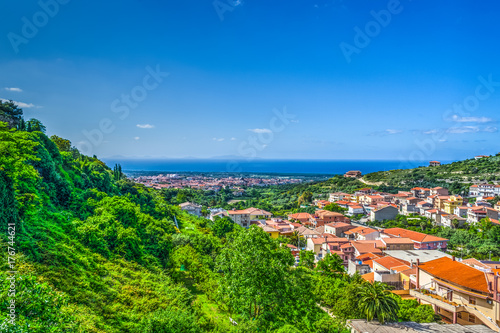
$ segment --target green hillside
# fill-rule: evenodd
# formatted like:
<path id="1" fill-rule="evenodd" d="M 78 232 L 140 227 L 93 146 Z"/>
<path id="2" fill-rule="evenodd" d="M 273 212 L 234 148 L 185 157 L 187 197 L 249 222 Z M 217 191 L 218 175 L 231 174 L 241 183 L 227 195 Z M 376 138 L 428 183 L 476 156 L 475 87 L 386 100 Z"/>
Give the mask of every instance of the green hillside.
<path id="1" fill-rule="evenodd" d="M 346 332 L 345 321 L 351 318 L 375 318 L 382 322 L 386 320 L 411 320 L 426 322 L 437 320 L 432 308 L 407 301 L 390 293 L 386 285 L 367 283 L 358 276 L 351 277 L 344 272 L 341 258 L 336 255 L 328 255 L 315 267 L 313 253 L 303 251 L 298 268 L 289 249 L 283 244 L 293 239 L 273 239 L 259 227 L 243 229 L 226 218 L 213 221 L 188 215 L 171 202 L 177 203 L 168 191 L 157 191 L 129 181 L 122 173 L 118 164 L 112 170 L 95 157 L 84 156 L 66 140 L 57 136 L 47 137 L 42 123 L 36 119 L 24 120 L 20 110 L 13 102 L 0 102 L 0 241 L 2 249 L 0 256 L 0 332 L 20 333 L 29 332 L 90 332 L 185 333 L 224 332 L 323 333 Z M 348 189 L 360 186 L 358 182 L 339 178 L 313 187 L 325 192 L 336 186 Z M 280 202 L 289 195 L 300 200 L 310 200 L 310 196 L 301 192 L 308 187 L 300 186 L 272 196 L 273 201 Z M 327 307 L 337 318 L 332 318 L 320 306 Z"/>
<path id="2" fill-rule="evenodd" d="M 288 249 L 283 247 L 259 228 L 247 232 L 224 218 L 215 222 L 189 215 L 169 203 L 163 193 L 131 182 L 124 177 L 118 165 L 112 170 L 95 157 L 84 156 L 66 140 L 56 136 L 47 137 L 42 123 L 35 119 L 24 121 L 21 110 L 14 104 L 0 102 L 0 240 L 2 247 L 0 262 L 0 304 L 4 310 L 15 301 L 15 325 L 8 311 L 0 311 L 0 332 L 258 332 L 295 332 L 339 332 L 343 326 L 317 307 L 311 284 L 303 281 L 314 277 L 311 270 L 292 270 L 293 257 Z M 262 275 L 256 276 L 250 268 L 257 266 L 259 261 Z M 228 273 L 236 268 L 242 272 L 236 275 Z M 238 325 L 232 326 L 229 317 L 237 321 Z M 178 221 L 179 229 L 175 226 L 174 219 Z"/>
<path id="3" fill-rule="evenodd" d="M 468 190 L 468 187 L 474 183 L 481 182 L 496 182 L 500 181 L 500 154 L 497 155 L 479 159 L 478 160 L 472 159 L 461 161 L 434 167 L 421 167 L 413 169 L 384 171 L 368 174 L 363 177 L 363 180 L 373 183 L 381 183 L 381 186 L 393 187 L 406 190 L 416 186 L 425 187 L 430 187 L 441 186 L 449 188 L 453 193 L 460 193 Z"/>

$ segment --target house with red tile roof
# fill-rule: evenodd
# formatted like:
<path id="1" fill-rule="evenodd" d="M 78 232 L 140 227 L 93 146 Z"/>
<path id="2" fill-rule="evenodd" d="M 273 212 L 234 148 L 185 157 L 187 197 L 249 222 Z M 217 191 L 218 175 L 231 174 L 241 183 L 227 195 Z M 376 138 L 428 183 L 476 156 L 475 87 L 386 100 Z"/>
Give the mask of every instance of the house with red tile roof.
<path id="1" fill-rule="evenodd" d="M 476 185 L 472 185 L 469 190 L 469 196 L 472 197 L 495 197 L 500 196 L 500 185 L 494 184 L 478 184 Z"/>
<path id="2" fill-rule="evenodd" d="M 334 193 L 330 193 L 329 197 L 329 201 L 331 202 L 344 201 L 350 201 L 350 196 L 352 195 L 347 193 L 341 192 L 336 192 Z"/>
<path id="3" fill-rule="evenodd" d="M 251 207 L 244 210 L 230 210 L 227 212 L 229 217 L 237 224 L 241 226 L 246 228 L 250 226 L 252 222 L 263 222 L 268 218 L 272 217 L 272 213 L 266 211 L 261 209 Z"/>
<path id="4" fill-rule="evenodd" d="M 367 243 L 358 241 L 351 242 L 351 243 L 354 249 L 354 256 L 356 257 L 363 254 L 370 253 L 383 255 L 381 254 L 383 253 L 381 249 L 376 247 L 376 243 L 375 242 L 371 242 Z"/>
<path id="5" fill-rule="evenodd" d="M 365 227 L 359 226 L 361 227 L 356 227 L 347 231 L 343 232 L 349 239 L 356 240 L 373 240 L 377 239 L 380 235 L 378 231 L 378 230 L 371 228 Z"/>
<path id="6" fill-rule="evenodd" d="M 352 170 L 354 171 L 349 171 L 344 174 L 344 177 L 349 178 L 358 178 L 362 177 L 362 172 L 358 170 Z"/>
<path id="7" fill-rule="evenodd" d="M 349 223 L 341 222 L 331 222 L 333 223 L 329 223 L 324 226 L 325 230 L 325 232 L 333 234 L 337 236 L 338 237 L 342 237 L 344 236 L 346 231 L 356 228 L 356 227 Z"/>
<path id="8" fill-rule="evenodd" d="M 471 224 L 475 224 L 480 222 L 483 219 L 488 217 L 488 218 L 497 220 L 499 217 L 499 212 L 496 210 L 488 207 L 478 206 L 472 206 L 474 207 L 469 207 L 467 214 L 467 223 Z"/>
<path id="9" fill-rule="evenodd" d="M 464 325 L 483 324 L 496 331 L 500 331 L 500 276 L 492 273 L 488 273 L 452 259 L 445 257 L 417 265 L 416 282 L 416 289 L 410 290 L 410 294 L 415 297 L 423 304 L 431 304 L 435 310 L 436 314 L 440 315 L 445 321 Z"/>
<path id="10" fill-rule="evenodd" d="M 445 188 L 441 187 L 435 187 L 430 189 L 430 193 L 431 195 L 440 196 L 445 196 L 449 195 L 449 190 Z"/>
<path id="11" fill-rule="evenodd" d="M 303 224 L 307 223 L 312 217 L 312 215 L 308 213 L 304 212 L 302 212 L 300 213 L 289 214 L 288 216 L 288 219 L 292 221 L 298 221 L 302 223 Z"/>
<path id="12" fill-rule="evenodd" d="M 445 251 L 447 246 L 448 239 L 422 233 L 401 228 L 391 228 L 387 229 L 383 229 L 383 233 L 392 237 L 407 238 L 411 239 L 414 243 L 414 248 L 420 250 L 429 249 L 427 250 L 435 249 L 439 249 Z"/>
<path id="13" fill-rule="evenodd" d="M 405 266 L 405 269 L 411 268 L 410 267 L 410 263 L 399 259 L 387 256 L 379 258 L 373 259 L 373 270 L 376 271 L 381 271 L 390 272 L 393 268 L 398 267 L 398 272 L 404 269 L 401 269 L 401 266 Z"/>
<path id="14" fill-rule="evenodd" d="M 392 237 L 383 237 L 379 240 L 385 244 L 385 250 L 413 250 L 414 248 L 414 243 L 411 239 L 403 237 L 402 238 L 398 237 L 390 238 Z"/>
<path id="15" fill-rule="evenodd" d="M 316 227 L 324 225 L 329 223 L 336 222 L 341 222 L 350 223 L 350 219 L 340 213 L 328 211 L 326 210 L 317 210 L 312 218 L 313 221 L 314 219 L 315 225 Z"/>
<path id="16" fill-rule="evenodd" d="M 330 204 L 331 204 L 331 202 L 326 200 L 317 200 L 316 199 L 315 204 L 318 208 L 322 209 L 326 206 Z"/>

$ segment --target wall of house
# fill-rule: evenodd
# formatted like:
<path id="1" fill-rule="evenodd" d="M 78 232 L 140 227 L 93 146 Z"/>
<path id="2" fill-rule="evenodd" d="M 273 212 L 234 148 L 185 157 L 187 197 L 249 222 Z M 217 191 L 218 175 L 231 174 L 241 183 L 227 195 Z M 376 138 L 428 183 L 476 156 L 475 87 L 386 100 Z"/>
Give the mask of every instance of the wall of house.
<path id="1" fill-rule="evenodd" d="M 414 245 L 413 243 L 411 244 L 395 244 L 387 245 L 387 250 L 414 250 Z"/>
<path id="2" fill-rule="evenodd" d="M 390 220 L 395 219 L 398 213 L 397 207 L 393 209 L 385 209 L 374 212 L 371 213 L 371 220 L 374 221 Z"/>

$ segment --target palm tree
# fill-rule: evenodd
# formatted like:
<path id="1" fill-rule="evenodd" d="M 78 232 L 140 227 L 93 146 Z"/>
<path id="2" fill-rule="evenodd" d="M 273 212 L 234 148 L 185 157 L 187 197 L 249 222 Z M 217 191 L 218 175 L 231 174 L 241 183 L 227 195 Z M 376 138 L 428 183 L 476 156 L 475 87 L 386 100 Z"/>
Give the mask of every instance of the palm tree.
<path id="1" fill-rule="evenodd" d="M 372 283 L 367 282 L 362 284 L 358 293 L 360 307 L 361 311 L 366 315 L 367 322 L 377 318 L 379 322 L 383 324 L 386 320 L 396 320 L 399 309 L 399 305 L 388 288 L 386 284 L 376 281 Z"/>
<path id="2" fill-rule="evenodd" d="M 290 240 L 291 244 L 295 245 L 299 248 L 300 248 L 299 244 L 300 236 L 297 230 L 295 230 L 290 236 Z"/>

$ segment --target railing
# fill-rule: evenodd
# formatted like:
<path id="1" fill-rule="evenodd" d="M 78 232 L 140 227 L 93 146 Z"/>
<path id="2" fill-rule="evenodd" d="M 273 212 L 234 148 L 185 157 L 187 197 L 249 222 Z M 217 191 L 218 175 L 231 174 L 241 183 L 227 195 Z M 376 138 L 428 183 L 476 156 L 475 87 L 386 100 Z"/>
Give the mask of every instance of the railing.
<path id="1" fill-rule="evenodd" d="M 477 317 L 481 317 L 482 322 L 487 326 L 492 329 L 498 332 L 500 332 L 500 327 L 489 317 L 481 311 L 475 307 L 473 307 L 466 305 L 463 306 L 466 308 L 467 312 L 471 313 L 477 316 Z"/>
<path id="2" fill-rule="evenodd" d="M 422 289 L 426 291 L 422 293 L 422 290 L 410 290 L 410 295 L 435 305 L 443 309 L 453 313 L 465 311 L 465 306 L 448 300 L 428 290 Z"/>

